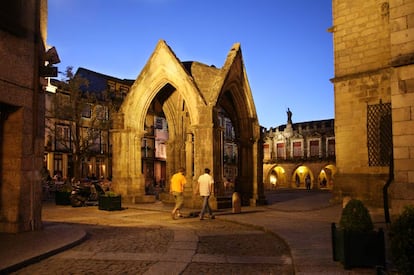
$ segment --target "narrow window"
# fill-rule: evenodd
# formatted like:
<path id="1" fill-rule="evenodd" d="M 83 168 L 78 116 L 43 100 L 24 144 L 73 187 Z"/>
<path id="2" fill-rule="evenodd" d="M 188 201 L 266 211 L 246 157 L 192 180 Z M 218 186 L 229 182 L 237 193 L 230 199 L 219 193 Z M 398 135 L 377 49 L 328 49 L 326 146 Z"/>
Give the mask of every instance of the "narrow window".
<path id="1" fill-rule="evenodd" d="M 302 142 L 298 141 L 294 142 L 293 143 L 293 157 L 296 158 L 302 157 Z"/>
<path id="2" fill-rule="evenodd" d="M 284 158 L 285 156 L 285 149 L 284 145 L 286 144 L 282 143 L 277 143 L 277 158 Z"/>
<path id="3" fill-rule="evenodd" d="M 392 126 L 391 107 L 391 103 L 380 103 L 381 104 L 371 105 L 367 105 L 367 131 L 368 153 L 368 158 L 369 166 L 389 166 L 391 157 L 392 147 Z"/>
<path id="4" fill-rule="evenodd" d="M 335 139 L 333 138 L 331 138 L 327 140 L 327 156 L 330 157 L 334 157 L 335 155 Z"/>
<path id="5" fill-rule="evenodd" d="M 311 140 L 309 144 L 310 148 L 310 157 L 319 157 L 320 148 L 319 144 L 319 140 Z"/>

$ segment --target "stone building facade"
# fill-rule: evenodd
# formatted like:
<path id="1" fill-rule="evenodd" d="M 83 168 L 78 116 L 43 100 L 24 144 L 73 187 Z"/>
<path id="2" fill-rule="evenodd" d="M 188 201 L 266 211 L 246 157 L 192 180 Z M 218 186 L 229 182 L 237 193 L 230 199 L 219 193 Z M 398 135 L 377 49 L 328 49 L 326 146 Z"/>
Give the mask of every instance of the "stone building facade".
<path id="1" fill-rule="evenodd" d="M 85 93 L 91 95 L 76 99 L 77 95 L 68 90 L 68 82 L 51 79 L 46 87 L 45 105 L 46 111 L 46 118 L 44 164 L 51 176 L 58 175 L 63 179 L 70 179 L 74 176 L 74 150 L 80 151 L 81 161 L 78 168 L 80 177 L 111 178 L 112 156 L 110 138 L 111 115 L 112 110 L 118 108 L 128 93 L 133 80 L 121 79 L 79 67 L 74 76 L 88 84 L 79 88 Z M 81 148 L 76 148 L 76 128 L 80 129 L 81 144 L 86 144 Z M 67 111 L 72 113 L 78 110 L 79 114 L 66 115 Z M 74 102 L 77 107 L 71 106 L 70 102 Z"/>
<path id="2" fill-rule="evenodd" d="M 114 120 L 112 133 L 113 151 L 113 188 L 122 195 L 124 199 L 131 202 L 146 201 L 145 188 L 145 175 L 143 171 L 142 152 L 141 148 L 143 140 L 147 137 L 149 126 L 153 120 L 148 121 L 148 111 L 155 111 L 159 117 L 165 117 L 168 124 L 168 139 L 166 143 L 166 187 L 168 191 L 170 178 L 181 166 L 186 169 L 187 184 L 185 188 L 185 205 L 194 206 L 201 203 L 198 196 L 193 194 L 193 188 L 199 175 L 203 173 L 205 167 L 209 167 L 218 187 L 223 184 L 224 172 L 224 149 L 223 132 L 226 128 L 221 117 L 227 117 L 234 128 L 235 144 L 237 144 L 237 176 L 235 180 L 235 189 L 241 196 L 243 203 L 254 205 L 263 199 L 262 174 L 261 133 L 254 104 L 243 61 L 240 45 L 237 43 L 233 45 L 222 68 L 218 68 L 197 62 L 181 62 L 175 55 L 165 41 L 160 40 L 145 66 L 137 78 Z"/>
<path id="3" fill-rule="evenodd" d="M 36 230 L 42 228 L 41 215 L 41 172 L 43 161 L 44 127 L 44 92 L 42 87 L 45 83 L 43 76 L 53 76 L 56 71 L 53 67 L 45 67 L 46 62 L 50 65 L 59 61 L 54 48 L 49 52 L 46 45 L 47 27 L 47 0 L 6 0 L 0 2 L 0 133 L 0 232 L 18 232 Z"/>
<path id="4" fill-rule="evenodd" d="M 413 115 L 414 93 L 414 1 L 402 0 L 333 0 L 333 26 L 328 30 L 333 33 L 334 49 L 334 64 L 335 74 L 333 79 L 335 98 L 335 127 L 337 175 L 335 181 L 335 191 L 339 199 L 345 195 L 361 198 L 368 203 L 380 206 L 383 202 L 383 190 L 389 195 L 390 206 L 397 214 L 405 204 L 414 203 L 414 119 Z"/>
<path id="5" fill-rule="evenodd" d="M 278 188 L 286 188 L 303 189 L 307 188 L 314 189 L 332 189 L 336 172 L 335 151 L 334 119 L 323 120 L 292 123 L 290 110 L 289 109 L 287 124 L 281 125 L 275 128 L 271 128 L 265 133 L 264 140 L 263 178 L 265 190 L 272 190 Z"/>

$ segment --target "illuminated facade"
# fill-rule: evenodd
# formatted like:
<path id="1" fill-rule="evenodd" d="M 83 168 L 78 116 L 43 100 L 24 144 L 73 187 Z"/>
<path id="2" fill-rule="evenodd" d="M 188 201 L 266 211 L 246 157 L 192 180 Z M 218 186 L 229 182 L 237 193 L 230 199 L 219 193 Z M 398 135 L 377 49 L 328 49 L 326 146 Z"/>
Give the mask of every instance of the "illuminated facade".
<path id="1" fill-rule="evenodd" d="M 168 125 L 168 139 L 165 143 L 166 157 L 165 169 L 166 191 L 168 197 L 169 179 L 181 166 L 186 169 L 187 184 L 184 191 L 185 205 L 192 207 L 200 207 L 200 199 L 192 193 L 198 177 L 208 166 L 215 181 L 216 196 L 223 190 L 225 177 L 234 178 L 234 189 L 240 193 L 243 204 L 255 205 L 263 200 L 262 173 L 261 135 L 254 103 L 243 62 L 240 44 L 235 42 L 222 68 L 207 65 L 193 61 L 181 62 L 164 40 L 160 40 L 150 58 L 135 81 L 115 118 L 112 131 L 113 151 L 113 188 L 122 195 L 124 200 L 132 203 L 146 201 L 152 198 L 146 194 L 146 188 L 152 178 L 146 178 L 145 170 L 154 166 L 142 157 L 147 152 L 142 149 L 153 138 L 150 124 L 155 120 L 148 117 L 152 113 L 165 118 Z M 213 207 L 217 207 L 216 197 L 212 197 Z"/>
<path id="2" fill-rule="evenodd" d="M 58 175 L 63 178 L 71 179 L 74 175 L 74 156 L 73 152 L 76 150 L 82 150 L 82 154 L 79 166 L 79 177 L 86 177 L 107 178 L 112 176 L 112 158 L 110 138 L 111 116 L 112 109 L 117 107 L 123 100 L 129 91 L 132 81 L 113 77 L 88 70 L 84 68 L 78 68 L 76 75 L 87 81 L 87 86 L 83 88 L 95 95 L 91 100 L 86 99 L 84 100 L 76 99 L 75 104 L 83 105 L 79 110 L 79 114 L 67 116 L 64 110 L 65 105 L 70 104 L 72 94 L 66 90 L 63 82 L 52 79 L 46 89 L 47 92 L 45 97 L 46 117 L 44 165 L 48 170 L 51 176 Z M 75 146 L 76 139 L 75 132 L 81 130 L 79 142 L 83 144 L 80 149 Z M 109 94 L 110 103 L 103 100 L 103 94 Z M 77 109 L 71 107 L 68 111 L 72 112 Z"/>
<path id="3" fill-rule="evenodd" d="M 333 24 L 329 31 L 333 34 L 335 75 L 332 81 L 335 94 L 335 126 L 337 175 L 335 181 L 335 193 L 339 200 L 343 196 L 357 197 L 372 205 L 383 206 L 384 194 L 388 194 L 389 207 L 397 214 L 405 205 L 414 203 L 414 139 L 414 119 L 412 110 L 414 105 L 414 42 L 412 34 L 414 33 L 414 6 L 412 1 L 341 0 L 333 0 Z"/>
<path id="4" fill-rule="evenodd" d="M 335 146 L 334 123 L 334 119 L 294 123 L 288 118 L 287 124 L 274 128 L 270 128 L 265 134 L 264 138 L 263 151 L 264 175 L 265 189 L 288 188 L 307 188 L 307 183 L 310 183 L 310 189 L 332 189 L 336 172 L 335 157 Z"/>

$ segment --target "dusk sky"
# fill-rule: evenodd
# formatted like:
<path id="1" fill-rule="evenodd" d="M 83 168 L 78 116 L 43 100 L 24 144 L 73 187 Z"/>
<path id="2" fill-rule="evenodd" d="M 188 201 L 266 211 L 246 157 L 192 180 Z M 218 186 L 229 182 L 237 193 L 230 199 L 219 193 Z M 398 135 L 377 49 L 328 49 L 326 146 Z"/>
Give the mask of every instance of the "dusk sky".
<path id="1" fill-rule="evenodd" d="M 333 85 L 330 81 L 334 74 L 333 67 L 333 49 L 332 34 L 326 31 L 332 24 L 332 0 L 140 0 L 48 0 L 48 44 L 57 48 L 61 63 L 56 66 L 63 72 L 67 66 L 81 67 L 101 73 L 123 79 L 136 79 L 148 60 L 160 39 L 165 40 L 172 50 L 181 61 L 196 61 L 221 68 L 234 42 L 240 43 L 248 79 L 252 92 L 260 125 L 269 128 L 285 124 L 287 120 L 286 111 L 289 106 L 293 114 L 292 119 L 293 123 L 334 118 L 334 100 Z"/>

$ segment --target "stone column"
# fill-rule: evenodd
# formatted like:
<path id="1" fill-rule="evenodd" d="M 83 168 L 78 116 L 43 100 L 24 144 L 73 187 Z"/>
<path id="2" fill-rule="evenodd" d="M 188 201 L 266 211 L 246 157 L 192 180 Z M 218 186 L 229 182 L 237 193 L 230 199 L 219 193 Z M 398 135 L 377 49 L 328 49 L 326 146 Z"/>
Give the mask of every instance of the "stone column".
<path id="1" fill-rule="evenodd" d="M 224 192 L 223 170 L 224 162 L 223 158 L 224 154 L 224 133 L 223 135 L 224 130 L 221 126 L 217 128 L 213 129 L 214 133 L 214 138 L 213 143 L 214 147 L 213 156 L 213 166 L 215 182 L 215 196 L 220 195 L 222 195 Z"/>
<path id="2" fill-rule="evenodd" d="M 204 168 L 209 167 L 211 170 L 211 174 L 214 178 L 215 172 L 213 162 L 213 129 L 212 124 L 205 124 L 199 125 L 193 128 L 194 136 L 194 172 L 193 185 L 195 185 L 198 178 L 204 172 Z M 201 200 L 199 200 L 198 195 L 192 199 L 195 207 L 201 207 Z M 215 202 L 214 198 L 211 198 L 210 201 L 212 208 L 214 209 Z"/>
<path id="3" fill-rule="evenodd" d="M 118 113 L 114 115 L 113 129 L 111 132 L 113 143 L 118 145 L 113 147 L 113 161 L 112 165 L 113 173 L 113 181 L 112 186 L 115 192 L 122 194 L 122 200 L 128 202 L 133 203 L 141 201 L 145 195 L 145 180 L 141 170 L 142 163 L 141 158 L 141 140 L 144 136 L 144 132 L 141 132 L 134 129 L 124 129 L 124 114 Z"/>
<path id="4" fill-rule="evenodd" d="M 194 173 L 194 150 L 193 137 L 193 133 L 189 132 L 191 133 L 186 133 L 185 148 L 186 160 L 185 158 L 186 164 L 186 175 L 187 183 L 185 186 L 184 190 L 184 194 L 186 205 L 190 207 L 194 207 L 193 194 L 193 185 L 197 178 L 195 174 Z"/>
<path id="5" fill-rule="evenodd" d="M 192 178 L 194 174 L 194 165 L 193 167 L 194 161 L 194 150 L 193 137 L 193 133 L 186 133 L 185 149 L 186 159 L 186 171 L 187 177 L 191 177 Z"/>

